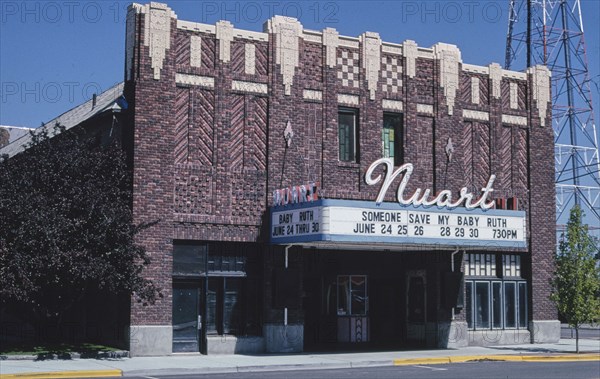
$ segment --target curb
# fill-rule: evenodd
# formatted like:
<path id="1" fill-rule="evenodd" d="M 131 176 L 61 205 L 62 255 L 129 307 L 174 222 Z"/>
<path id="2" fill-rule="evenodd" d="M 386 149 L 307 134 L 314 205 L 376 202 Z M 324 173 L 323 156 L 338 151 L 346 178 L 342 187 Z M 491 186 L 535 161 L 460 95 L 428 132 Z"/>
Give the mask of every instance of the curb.
<path id="1" fill-rule="evenodd" d="M 49 379 L 70 378 L 93 377 L 122 377 L 122 370 L 113 369 L 111 370 L 88 370 L 70 371 L 48 372 L 32 372 L 26 373 L 4 374 L 0 374 L 0 379 Z"/>
<path id="2" fill-rule="evenodd" d="M 400 359 L 384 360 L 311 364 L 294 364 L 243 366 L 219 367 L 207 367 L 200 370 L 196 368 L 180 369 L 175 369 L 176 373 L 191 375 L 198 373 L 228 373 L 306 370 L 386 366 L 433 365 L 480 361 L 501 361 L 524 362 L 575 362 L 600 361 L 600 353 L 585 353 L 583 354 L 531 355 L 477 355 L 407 358 Z M 8 374 L 0 374 L 0 379 L 53 379 L 91 377 L 123 377 L 123 371 L 119 369 L 103 370 L 58 371 L 54 372 L 31 372 Z M 173 375 L 175 370 L 166 368 L 155 370 L 136 370 L 128 371 L 126 375 L 155 375 L 159 373 L 167 375 Z"/>
<path id="3" fill-rule="evenodd" d="M 442 357 L 420 358 L 394 359 L 393 363 L 395 366 L 428 364 L 432 365 L 439 364 L 460 363 L 464 362 L 484 360 L 493 361 L 542 362 L 565 362 L 600 361 L 600 354 L 580 354 L 578 355 L 484 355 L 462 356 L 450 356 Z"/>
<path id="4" fill-rule="evenodd" d="M 344 362 L 346 363 L 328 363 L 306 364 L 284 364 L 243 366 L 192 368 L 175 369 L 170 368 L 151 370 L 134 370 L 125 372 L 127 376 L 150 376 L 163 375 L 167 376 L 174 375 L 216 374 L 247 373 L 274 372 L 295 371 L 302 370 L 306 371 L 311 370 L 348 369 L 359 367 L 365 367 L 358 363 Z M 393 366 L 392 361 L 383 361 L 373 366 Z M 372 363 L 369 367 L 373 367 Z"/>

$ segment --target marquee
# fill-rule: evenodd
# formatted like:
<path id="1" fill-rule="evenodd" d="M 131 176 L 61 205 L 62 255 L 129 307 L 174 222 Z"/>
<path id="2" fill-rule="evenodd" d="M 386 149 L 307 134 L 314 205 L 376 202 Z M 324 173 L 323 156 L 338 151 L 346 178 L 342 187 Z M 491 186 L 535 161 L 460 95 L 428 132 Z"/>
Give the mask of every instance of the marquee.
<path id="1" fill-rule="evenodd" d="M 396 245 L 401 244 L 426 246 L 431 245 L 454 247 L 508 248 L 521 250 L 527 248 L 525 211 L 514 211 L 476 208 L 470 209 L 459 207 L 451 209 L 435 206 L 428 207 L 390 203 L 376 203 L 364 201 L 322 199 L 315 202 L 301 203 L 271 208 L 271 221 L 270 236 L 272 244 L 317 244 L 324 241 L 344 243 Z"/>

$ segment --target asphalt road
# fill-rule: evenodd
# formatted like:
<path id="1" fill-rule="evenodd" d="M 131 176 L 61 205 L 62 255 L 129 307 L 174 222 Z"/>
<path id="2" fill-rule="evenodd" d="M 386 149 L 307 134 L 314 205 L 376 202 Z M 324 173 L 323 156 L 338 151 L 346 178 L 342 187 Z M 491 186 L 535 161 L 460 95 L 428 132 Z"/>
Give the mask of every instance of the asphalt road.
<path id="1" fill-rule="evenodd" d="M 318 379 L 322 378 L 333 379 L 385 379 L 408 378 L 437 379 L 465 378 L 490 379 L 524 378 L 531 379 L 600 379 L 600 361 L 590 362 L 549 362 L 545 363 L 523 362 L 500 362 L 484 361 L 482 362 L 472 362 L 436 365 L 398 366 L 343 369 L 256 372 L 241 373 L 180 375 L 174 376 L 169 375 L 126 377 L 130 379 L 283 379 Z"/>

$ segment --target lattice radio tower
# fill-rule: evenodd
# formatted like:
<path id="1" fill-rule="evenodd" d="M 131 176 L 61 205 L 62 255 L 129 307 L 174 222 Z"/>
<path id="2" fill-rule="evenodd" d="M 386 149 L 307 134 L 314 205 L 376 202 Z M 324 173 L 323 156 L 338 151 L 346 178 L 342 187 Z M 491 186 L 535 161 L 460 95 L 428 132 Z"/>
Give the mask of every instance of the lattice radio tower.
<path id="1" fill-rule="evenodd" d="M 563 231 L 569 216 L 569 211 L 573 205 L 579 204 L 587 215 L 584 221 L 588 223 L 594 234 L 600 233 L 600 165 L 597 136 L 592 102 L 591 79 L 589 73 L 584 38 L 584 31 L 580 0 L 509 0 L 509 16 L 505 62 L 505 69 L 520 69 L 538 64 L 545 64 L 552 71 L 552 121 L 555 138 L 556 219 L 558 233 Z"/>

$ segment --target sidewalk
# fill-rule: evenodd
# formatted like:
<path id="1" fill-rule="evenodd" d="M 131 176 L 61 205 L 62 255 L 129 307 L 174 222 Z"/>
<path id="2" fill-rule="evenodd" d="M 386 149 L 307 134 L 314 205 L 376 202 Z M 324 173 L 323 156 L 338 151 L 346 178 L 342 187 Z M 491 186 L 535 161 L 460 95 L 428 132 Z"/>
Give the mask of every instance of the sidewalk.
<path id="1" fill-rule="evenodd" d="M 172 374 L 226 373 L 237 372 L 325 369 L 379 366 L 450 363 L 484 359 L 520 361 L 555 361 L 600 360 L 600 341 L 588 339 L 580 340 L 580 351 L 585 354 L 575 355 L 575 341 L 571 339 L 563 339 L 555 344 L 531 344 L 491 347 L 469 347 L 451 350 L 394 351 L 359 353 L 332 353 L 316 354 L 308 353 L 281 355 L 215 355 L 211 356 L 191 355 L 175 355 L 163 357 L 147 357 L 35 361 L 11 360 L 0 361 L 0 379 L 17 378 L 61 378 L 90 376 L 146 376 Z"/>

